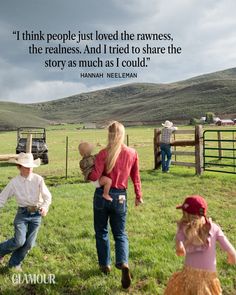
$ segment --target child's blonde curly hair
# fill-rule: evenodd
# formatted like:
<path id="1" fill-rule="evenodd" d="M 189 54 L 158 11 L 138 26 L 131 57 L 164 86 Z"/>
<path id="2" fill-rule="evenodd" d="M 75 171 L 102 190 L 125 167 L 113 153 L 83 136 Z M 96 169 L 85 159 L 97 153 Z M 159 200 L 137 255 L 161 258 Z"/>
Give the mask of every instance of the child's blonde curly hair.
<path id="1" fill-rule="evenodd" d="M 177 222 L 178 226 L 182 228 L 186 238 L 184 243 L 186 247 L 187 246 L 193 245 L 194 246 L 201 246 L 208 245 L 208 240 L 210 228 L 211 227 L 209 222 L 204 216 L 200 216 L 187 213 L 187 212 L 183 211 L 183 215 L 181 219 Z"/>

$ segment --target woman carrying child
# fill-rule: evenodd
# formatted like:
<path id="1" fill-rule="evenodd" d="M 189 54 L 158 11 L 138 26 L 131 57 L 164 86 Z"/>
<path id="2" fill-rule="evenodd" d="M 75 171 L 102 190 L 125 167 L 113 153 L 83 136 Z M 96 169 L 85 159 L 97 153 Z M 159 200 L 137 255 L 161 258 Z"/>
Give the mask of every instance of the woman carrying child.
<path id="1" fill-rule="evenodd" d="M 128 288 L 131 283 L 131 279 L 128 262 L 128 238 L 125 230 L 127 209 L 127 191 L 126 193 L 129 175 L 133 181 L 136 198 L 135 199 L 135 205 L 137 206 L 142 203 L 141 185 L 137 152 L 133 149 L 128 147 L 123 143 L 125 132 L 124 126 L 120 123 L 115 121 L 108 126 L 108 142 L 107 147 L 99 152 L 95 160 L 95 166 L 89 177 L 90 181 L 95 181 L 103 175 L 109 177 L 112 181 L 111 188 L 109 194 L 112 198 L 112 202 L 108 201 L 103 198 L 103 188 L 96 188 L 94 196 L 94 223 L 98 260 L 101 271 L 107 274 L 111 269 L 109 234 L 108 231 L 108 220 L 109 220 L 114 239 L 115 241 L 116 267 L 122 271 L 122 280 L 121 280 L 123 288 Z"/>

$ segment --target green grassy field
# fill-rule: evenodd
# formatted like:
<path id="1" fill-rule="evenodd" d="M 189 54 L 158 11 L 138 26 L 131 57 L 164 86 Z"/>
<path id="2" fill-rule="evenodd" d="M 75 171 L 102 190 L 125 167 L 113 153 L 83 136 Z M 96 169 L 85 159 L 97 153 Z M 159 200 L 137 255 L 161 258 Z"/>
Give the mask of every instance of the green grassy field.
<path id="1" fill-rule="evenodd" d="M 176 223 L 181 214 L 175 208 L 176 204 L 181 203 L 186 195 L 195 193 L 204 195 L 209 205 L 209 214 L 216 223 L 220 224 L 230 241 L 236 246 L 236 226 L 235 222 L 236 202 L 236 188 L 235 175 L 211 173 L 204 173 L 201 177 L 195 176 L 194 168 L 171 167 L 171 174 L 162 174 L 159 170 L 153 171 L 153 127 L 138 128 L 127 128 L 130 146 L 135 147 L 139 153 L 143 195 L 145 203 L 138 208 L 134 208 L 134 196 L 132 184 L 129 184 L 128 195 L 128 209 L 127 228 L 130 244 L 130 263 L 133 279 L 131 288 L 127 291 L 122 290 L 120 282 L 120 272 L 113 266 L 110 276 L 103 275 L 98 271 L 94 237 L 92 208 L 93 190 L 92 185 L 83 183 L 78 166 L 79 160 L 77 149 L 78 143 L 82 140 L 88 140 L 96 145 L 96 152 L 106 145 L 106 130 L 80 130 L 78 125 L 67 125 L 48 129 L 47 135 L 48 139 L 50 163 L 34 171 L 44 176 L 53 196 L 53 201 L 48 215 L 44 220 L 38 236 L 37 246 L 30 252 L 23 265 L 24 274 L 55 274 L 55 284 L 13 284 L 12 280 L 14 273 L 10 271 L 4 266 L 0 267 L 0 294 L 127 294 L 162 294 L 168 279 L 173 272 L 181 268 L 183 260 L 175 255 L 174 242 Z M 236 295 L 236 266 L 229 266 L 226 262 L 226 255 L 217 249 L 218 270 L 224 295 Z M 0 212 L 0 241 L 10 237 L 13 233 L 13 220 L 16 209 L 15 199 L 11 199 Z M 0 154 L 15 152 L 16 138 L 16 132 L 0 133 Z M 5 163 L 0 163 L 0 190 L 8 183 L 9 179 L 17 174 L 17 168 Z M 68 179 L 65 179 L 65 136 L 69 137 L 69 156 Z M 112 240 L 112 257 L 114 263 L 114 244 Z"/>

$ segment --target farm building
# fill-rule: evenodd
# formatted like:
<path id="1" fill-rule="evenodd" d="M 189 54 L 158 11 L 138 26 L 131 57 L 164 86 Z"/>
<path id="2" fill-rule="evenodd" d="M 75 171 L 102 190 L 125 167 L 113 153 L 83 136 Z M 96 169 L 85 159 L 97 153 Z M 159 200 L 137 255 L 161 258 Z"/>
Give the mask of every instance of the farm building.
<path id="1" fill-rule="evenodd" d="M 233 120 L 229 119 L 221 119 L 223 120 L 218 120 L 216 123 L 216 125 L 221 126 L 231 125 L 235 125 L 235 122 Z"/>
<path id="2" fill-rule="evenodd" d="M 201 117 L 200 120 L 201 125 L 202 124 L 206 123 L 206 117 Z M 213 117 L 214 124 L 215 123 L 217 123 L 215 122 L 222 120 L 218 117 Z"/>
<path id="3" fill-rule="evenodd" d="M 96 129 L 97 128 L 96 123 L 92 122 L 87 122 L 89 123 L 84 123 L 83 129 Z"/>

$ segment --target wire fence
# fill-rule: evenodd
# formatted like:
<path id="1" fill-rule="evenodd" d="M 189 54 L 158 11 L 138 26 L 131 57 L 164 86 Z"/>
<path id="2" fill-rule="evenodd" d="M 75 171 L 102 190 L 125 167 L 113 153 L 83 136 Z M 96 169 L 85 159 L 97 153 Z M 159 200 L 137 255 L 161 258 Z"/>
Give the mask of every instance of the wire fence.
<path id="1" fill-rule="evenodd" d="M 94 145 L 94 154 L 98 153 L 100 149 L 104 148 L 107 143 L 107 130 L 101 129 L 82 129 L 78 126 L 74 125 L 68 126 L 61 126 L 57 128 L 48 128 L 47 133 L 47 140 L 49 159 L 49 165 L 43 165 L 37 169 L 38 173 L 44 176 L 51 177 L 73 177 L 82 176 L 79 167 L 79 162 L 81 158 L 78 151 L 78 146 L 81 141 L 88 141 Z M 143 170 L 150 170 L 154 169 L 154 146 L 153 142 L 154 136 L 154 128 L 157 126 L 143 127 L 130 127 L 126 128 L 126 136 L 125 140 L 128 145 L 136 149 L 139 155 L 140 169 Z M 16 132 L 0 132 L 0 155 L 3 154 L 15 153 L 16 143 Z M 193 160 L 193 157 L 187 155 L 192 153 L 194 149 L 193 147 L 173 147 L 174 154 L 173 157 L 173 161 L 188 162 Z M 17 172 L 15 168 L 7 163 L 0 162 L 0 177 L 3 182 L 7 182 L 8 178 L 14 176 Z M 236 150 L 232 150 L 234 155 L 229 155 L 227 150 L 222 150 L 223 156 L 226 157 L 232 157 L 236 154 Z M 186 140 L 190 135 L 181 134 L 183 135 L 176 135 L 176 139 Z M 227 134 L 235 139 L 236 133 L 228 132 Z M 187 152 L 185 155 L 181 155 L 177 152 L 179 150 Z M 230 143 L 224 142 L 222 139 L 221 146 L 223 147 Z M 214 157 L 220 151 L 211 151 Z M 220 159 L 207 159 L 212 163 Z M 184 126 L 183 129 L 193 129 L 193 127 L 188 127 Z M 208 142 L 207 145 L 212 145 L 213 143 Z M 227 131 L 227 128 L 220 128 Z M 222 170 L 226 170 L 222 165 Z M 232 168 L 235 172 L 235 167 L 231 167 Z M 208 156 L 206 152 L 204 156 Z M 68 149 L 66 152 L 66 145 Z M 224 159 L 228 161 L 231 159 Z"/>

